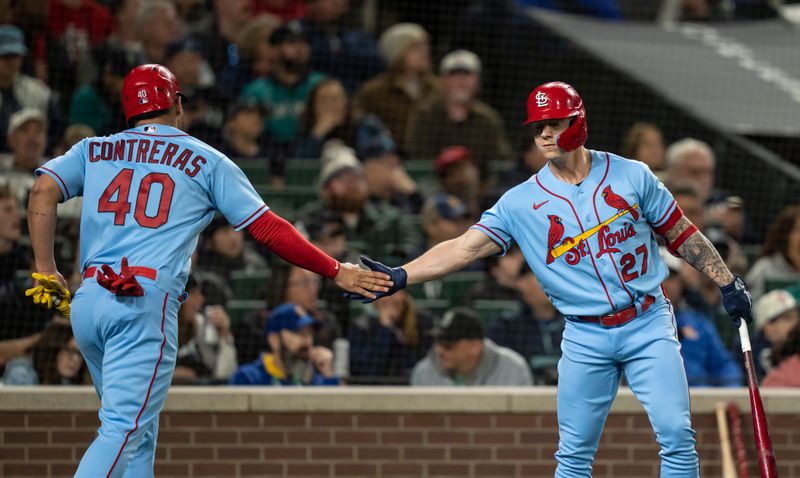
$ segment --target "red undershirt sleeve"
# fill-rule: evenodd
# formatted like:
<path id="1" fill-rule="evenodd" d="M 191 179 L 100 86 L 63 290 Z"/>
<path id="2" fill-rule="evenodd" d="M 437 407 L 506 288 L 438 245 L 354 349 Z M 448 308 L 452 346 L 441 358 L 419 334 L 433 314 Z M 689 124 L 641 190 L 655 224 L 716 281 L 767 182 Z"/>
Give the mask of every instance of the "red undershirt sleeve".
<path id="1" fill-rule="evenodd" d="M 340 266 L 339 262 L 329 256 L 305 239 L 289 222 L 269 210 L 248 226 L 247 230 L 258 242 L 264 245 L 288 262 L 331 279 L 335 278 L 338 273 Z"/>

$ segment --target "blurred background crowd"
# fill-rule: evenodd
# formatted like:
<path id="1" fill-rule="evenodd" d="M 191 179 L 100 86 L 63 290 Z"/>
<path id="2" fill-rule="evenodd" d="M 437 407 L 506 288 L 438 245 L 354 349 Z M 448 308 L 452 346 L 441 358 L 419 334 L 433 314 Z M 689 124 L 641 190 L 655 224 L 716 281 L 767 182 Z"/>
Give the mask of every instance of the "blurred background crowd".
<path id="1" fill-rule="evenodd" d="M 754 346 L 765 385 L 800 386 L 800 184 L 798 135 L 737 133 L 699 119 L 641 80 L 593 55 L 547 24 L 548 15 L 573 14 L 591 24 L 665 31 L 687 22 L 709 28 L 781 22 L 785 2 L 754 0 L 438 0 L 0 0 L 0 375 L 5 384 L 84 384 L 89 379 L 68 322 L 24 297 L 30 284 L 31 254 L 25 219 L 27 198 L 35 168 L 86 137 L 125 130 L 119 95 L 124 74 L 140 63 L 162 63 L 175 73 L 187 97 L 185 130 L 222 151 L 243 169 L 270 207 L 294 223 L 315 245 L 339 260 L 357 262 L 362 254 L 395 266 L 412 259 L 434 245 L 460 235 L 509 188 L 527 179 L 546 164 L 522 123 L 527 93 L 540 82 L 569 81 L 584 97 L 589 119 L 589 147 L 615 152 L 647 164 L 671 190 L 683 211 L 713 242 L 733 272 L 744 275 L 755 299 Z M 175 384 L 294 385 L 392 384 L 431 385 L 555 385 L 564 319 L 550 303 L 518 249 L 481 261 L 445 279 L 412 287 L 368 306 L 345 300 L 333 283 L 280 260 L 219 217 L 202 233 L 179 316 L 179 348 Z M 673 304 L 689 382 L 693 386 L 742 386 L 738 340 L 722 308 L 718 288 L 689 266 L 666 253 L 670 274 L 663 286 Z M 56 252 L 59 268 L 74 289 L 80 285 L 79 236 L 80 199 L 60 205 Z M 698 80 L 708 73 L 699 60 L 681 75 Z M 758 114 L 758 98 L 746 98 L 745 109 Z M 641 72 L 654 67 L 642 59 Z"/>

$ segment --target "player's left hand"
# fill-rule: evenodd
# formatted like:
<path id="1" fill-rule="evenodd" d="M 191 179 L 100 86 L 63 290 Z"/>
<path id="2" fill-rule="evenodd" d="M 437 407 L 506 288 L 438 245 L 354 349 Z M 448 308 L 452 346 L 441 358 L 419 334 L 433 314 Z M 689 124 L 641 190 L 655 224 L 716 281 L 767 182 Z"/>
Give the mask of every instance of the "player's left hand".
<path id="1" fill-rule="evenodd" d="M 752 323 L 752 313 L 751 315 L 752 299 L 751 294 L 747 291 L 745 281 L 739 276 L 735 276 L 732 283 L 720 288 L 723 300 L 723 304 L 728 314 L 736 327 L 740 325 L 740 319 L 744 320 L 748 323 Z"/>
<path id="2" fill-rule="evenodd" d="M 44 305 L 49 309 L 55 308 L 62 316 L 68 319 L 70 318 L 70 309 L 71 295 L 66 286 L 66 280 L 57 271 L 50 274 L 44 274 L 36 272 L 31 275 L 35 281 L 33 287 L 26 290 L 26 296 L 31 297 L 34 303 Z"/>
<path id="3" fill-rule="evenodd" d="M 374 261 L 365 256 L 361 256 L 362 262 L 373 271 L 387 275 L 392 280 L 388 283 L 389 287 L 382 290 L 378 290 L 376 294 L 372 294 L 350 293 L 344 295 L 348 298 L 355 300 L 361 300 L 362 303 L 367 304 L 383 297 L 391 295 L 401 289 L 405 288 L 407 284 L 407 272 L 401 267 L 390 267 L 377 261 Z"/>
<path id="4" fill-rule="evenodd" d="M 334 279 L 335 283 L 350 294 L 346 296 L 354 295 L 362 298 L 366 297 L 374 300 L 388 292 L 390 287 L 394 286 L 390 276 L 382 271 L 365 270 L 354 264 L 350 263 L 344 263 L 340 265 L 340 270 Z M 373 292 L 381 294 L 377 297 Z"/>

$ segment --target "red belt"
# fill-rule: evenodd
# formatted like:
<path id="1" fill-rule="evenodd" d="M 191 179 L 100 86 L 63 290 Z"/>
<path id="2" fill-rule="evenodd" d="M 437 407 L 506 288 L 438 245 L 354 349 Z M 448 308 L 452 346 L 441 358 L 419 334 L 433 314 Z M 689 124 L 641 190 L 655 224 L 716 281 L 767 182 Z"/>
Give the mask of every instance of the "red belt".
<path id="1" fill-rule="evenodd" d="M 128 268 L 129 272 L 133 275 L 147 278 L 151 280 L 156 280 L 157 271 L 154 269 L 148 267 L 132 266 Z M 96 266 L 91 266 L 84 271 L 83 279 L 95 277 L 97 270 Z"/>
<path id="2" fill-rule="evenodd" d="M 579 319 L 584 321 L 596 323 L 609 327 L 618 326 L 622 325 L 632 320 L 638 316 L 636 305 L 634 304 L 620 311 L 613 313 L 600 316 L 578 316 Z M 651 305 L 655 302 L 655 296 L 647 295 L 641 305 L 641 312 L 643 313 L 648 310 Z"/>

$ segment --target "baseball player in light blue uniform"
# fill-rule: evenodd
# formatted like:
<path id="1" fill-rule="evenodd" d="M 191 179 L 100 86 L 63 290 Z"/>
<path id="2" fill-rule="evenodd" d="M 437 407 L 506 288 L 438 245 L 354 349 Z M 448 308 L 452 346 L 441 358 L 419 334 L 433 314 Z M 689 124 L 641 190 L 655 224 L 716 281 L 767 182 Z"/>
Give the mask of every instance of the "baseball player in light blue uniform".
<path id="1" fill-rule="evenodd" d="M 535 143 L 550 162 L 537 174 L 507 192 L 465 235 L 437 246 L 403 267 L 393 268 L 362 258 L 371 269 L 389 273 L 395 284 L 388 293 L 408 284 L 439 278 L 485 256 L 505 252 L 515 241 L 554 305 L 567 319 L 559 365 L 558 404 L 559 435 L 556 477 L 589 477 L 605 419 L 615 397 L 622 373 L 647 412 L 661 448 L 661 477 L 698 477 L 699 465 L 691 423 L 689 395 L 672 309 L 660 285 L 669 273 L 659 256 L 655 233 L 664 237 L 673 253 L 681 256 L 721 286 L 725 307 L 737 325 L 741 317 L 750 321 L 750 298 L 741 279 L 732 275 L 707 239 L 686 219 L 669 192 L 642 162 L 628 160 L 613 154 L 585 149 L 587 129 L 583 102 L 571 86 L 556 81 L 539 86 L 528 96 L 528 123 L 533 125 Z"/>
<path id="2" fill-rule="evenodd" d="M 199 234 L 209 223 L 216 209 L 238 230 L 246 228 L 254 237 L 291 262 L 331 278 L 347 290 L 386 290 L 379 277 L 333 260 L 304 240 L 290 225 L 270 211 L 237 166 L 219 152 L 177 129 L 182 119 L 181 90 L 173 74 L 159 64 L 134 67 L 123 85 L 123 104 L 131 129 L 111 136 L 85 139 L 61 156 L 50 161 L 36 171 L 39 176 L 32 192 L 29 222 L 38 271 L 58 276 L 52 254 L 56 202 L 83 195 L 80 257 L 84 281 L 74 296 L 71 315 L 75 337 L 88 365 L 97 392 L 102 401 L 100 431 L 82 459 L 75 477 L 152 477 L 159 416 L 167 394 L 175 364 L 177 348 L 177 314 Z"/>

